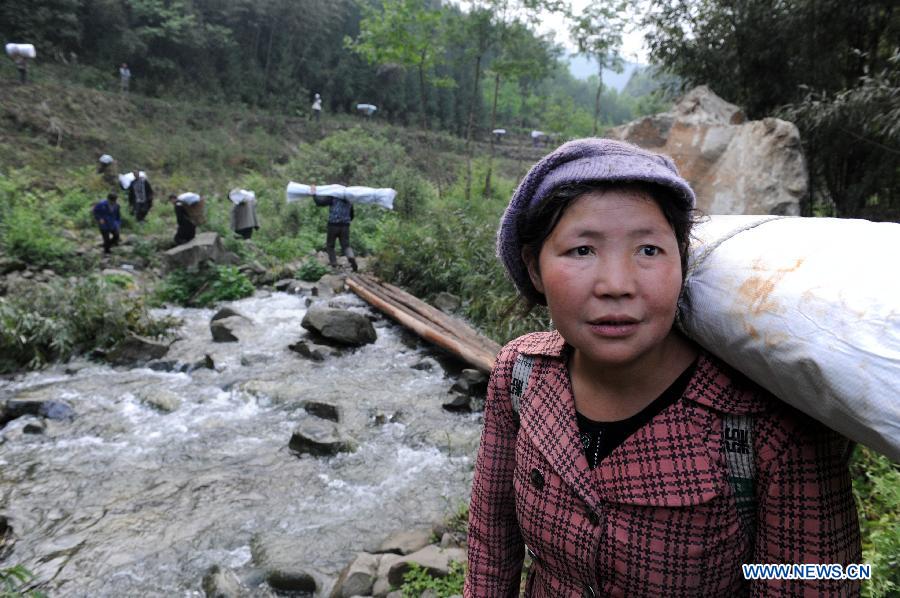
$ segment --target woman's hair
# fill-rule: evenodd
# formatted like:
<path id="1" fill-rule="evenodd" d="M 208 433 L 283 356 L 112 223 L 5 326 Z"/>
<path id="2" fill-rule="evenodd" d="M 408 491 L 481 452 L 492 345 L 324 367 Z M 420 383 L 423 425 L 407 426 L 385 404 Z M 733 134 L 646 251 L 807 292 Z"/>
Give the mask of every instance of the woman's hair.
<path id="1" fill-rule="evenodd" d="M 683 282 L 686 275 L 689 242 L 691 230 L 695 221 L 694 209 L 673 197 L 670 188 L 645 182 L 597 182 L 566 184 L 552 190 L 543 201 L 520 213 L 516 222 L 519 240 L 523 253 L 537 258 L 545 242 L 557 225 L 565 212 L 578 197 L 590 192 L 616 190 L 629 190 L 645 194 L 653 199 L 674 231 L 679 250 Z M 523 296 L 522 301 L 525 313 L 530 312 L 535 305 L 546 305 L 546 300 L 538 302 Z"/>

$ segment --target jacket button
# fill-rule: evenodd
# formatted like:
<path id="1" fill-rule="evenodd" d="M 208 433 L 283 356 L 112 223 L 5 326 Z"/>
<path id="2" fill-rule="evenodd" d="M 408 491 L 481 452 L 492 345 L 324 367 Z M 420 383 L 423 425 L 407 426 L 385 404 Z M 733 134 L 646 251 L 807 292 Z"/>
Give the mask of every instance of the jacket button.
<path id="1" fill-rule="evenodd" d="M 538 490 L 542 490 L 544 486 L 545 482 L 544 477 L 541 472 L 537 469 L 532 469 L 530 475 L 530 479 L 533 486 Z"/>
<path id="2" fill-rule="evenodd" d="M 591 509 L 587 514 L 587 518 L 590 523 L 595 527 L 600 524 L 600 520 L 598 514 Z"/>

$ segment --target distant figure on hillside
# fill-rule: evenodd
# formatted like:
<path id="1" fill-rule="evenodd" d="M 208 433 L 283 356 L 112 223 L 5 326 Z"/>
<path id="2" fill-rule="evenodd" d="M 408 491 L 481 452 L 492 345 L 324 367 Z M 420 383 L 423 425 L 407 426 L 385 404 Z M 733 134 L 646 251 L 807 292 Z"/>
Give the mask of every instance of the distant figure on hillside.
<path id="1" fill-rule="evenodd" d="M 322 108 L 322 100 L 320 94 L 316 92 L 312 107 L 312 114 L 313 118 L 317 123 L 320 119 Z"/>
<path id="2" fill-rule="evenodd" d="M 96 172 L 101 176 L 103 183 L 110 187 L 115 188 L 118 178 L 116 163 L 113 157 L 107 154 L 104 154 L 99 158 Z"/>
<path id="3" fill-rule="evenodd" d="M 152 207 L 153 197 L 153 191 L 152 187 L 147 179 L 138 169 L 133 170 L 134 179 L 131 183 L 128 188 L 129 209 L 138 222 L 143 222 L 147 214 Z"/>
<path id="4" fill-rule="evenodd" d="M 5 50 L 8 56 L 13 60 L 19 75 L 19 81 L 23 84 L 27 83 L 28 60 L 36 58 L 36 52 L 33 44 L 10 43 L 6 43 Z"/>
<path id="5" fill-rule="evenodd" d="M 231 226 L 233 231 L 244 239 L 247 240 L 251 239 L 254 230 L 259 228 L 259 222 L 256 211 L 256 200 L 246 200 L 233 205 L 231 216 Z"/>
<path id="6" fill-rule="evenodd" d="M 121 223 L 120 208 L 117 202 L 118 197 L 116 193 L 109 193 L 106 199 L 101 201 L 94 205 L 92 212 L 94 218 L 98 225 L 102 237 L 104 253 L 109 254 L 112 246 L 118 245 L 120 238 L 119 232 Z"/>
<path id="7" fill-rule="evenodd" d="M 530 134 L 532 141 L 533 147 L 538 147 L 543 139 L 546 146 L 546 134 L 541 131 L 536 130 L 532 130 Z"/>
<path id="8" fill-rule="evenodd" d="M 196 225 L 189 216 L 188 207 L 186 203 L 178 199 L 177 195 L 171 194 L 168 198 L 169 202 L 173 205 L 175 213 L 177 225 L 177 229 L 174 238 L 174 242 L 176 246 L 190 242 L 195 237 L 196 231 Z"/>
<path id="9" fill-rule="evenodd" d="M 336 269 L 338 265 L 335 249 L 336 240 L 340 241 L 342 252 L 347 258 L 354 272 L 358 271 L 358 265 L 349 241 L 350 229 L 350 224 L 354 216 L 352 203 L 342 198 L 323 197 L 316 195 L 314 186 L 312 189 L 314 202 L 318 206 L 329 206 L 329 210 L 326 239 L 326 249 L 331 267 Z"/>
<path id="10" fill-rule="evenodd" d="M 502 138 L 506 135 L 507 131 L 501 128 L 491 130 L 494 137 L 494 141 L 499 144 L 502 140 Z"/>
<path id="11" fill-rule="evenodd" d="M 27 83 L 27 71 L 28 67 L 27 58 L 21 55 L 16 55 L 13 59 L 19 75 L 19 81 L 23 84 Z"/>
<path id="12" fill-rule="evenodd" d="M 130 87 L 130 80 L 132 75 L 127 63 L 122 63 L 119 68 L 120 84 L 120 90 L 123 92 L 128 92 Z"/>

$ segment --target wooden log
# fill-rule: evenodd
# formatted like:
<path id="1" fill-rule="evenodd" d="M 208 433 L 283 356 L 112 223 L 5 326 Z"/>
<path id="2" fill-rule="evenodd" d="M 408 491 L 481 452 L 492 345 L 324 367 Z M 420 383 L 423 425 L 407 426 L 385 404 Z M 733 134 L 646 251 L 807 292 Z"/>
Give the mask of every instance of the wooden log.
<path id="1" fill-rule="evenodd" d="M 466 324 L 446 315 L 397 287 L 385 288 L 385 284 L 371 276 L 352 275 L 347 278 L 347 286 L 354 292 L 369 303 L 402 325 L 408 328 L 427 341 L 447 350 L 481 371 L 490 372 L 500 346 L 479 334 Z"/>

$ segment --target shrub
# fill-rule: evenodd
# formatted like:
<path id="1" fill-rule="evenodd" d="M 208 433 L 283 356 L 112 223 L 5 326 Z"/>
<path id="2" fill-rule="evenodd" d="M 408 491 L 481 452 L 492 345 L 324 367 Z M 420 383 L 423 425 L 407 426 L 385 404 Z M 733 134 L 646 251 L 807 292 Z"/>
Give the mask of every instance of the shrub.
<path id="1" fill-rule="evenodd" d="M 24 590 L 25 585 L 34 578 L 33 574 L 21 565 L 17 565 L 10 567 L 0 569 L 0 598 L 44 598 L 44 594 L 34 590 Z"/>
<path id="2" fill-rule="evenodd" d="M 16 296 L 0 297 L 0 371 L 13 371 L 24 367 L 38 368 L 54 360 L 64 360 L 74 355 L 97 349 L 108 349 L 131 333 L 154 337 L 163 335 L 176 322 L 171 319 L 154 320 L 150 317 L 142 300 L 128 296 L 115 285 L 98 276 L 90 276 L 86 278 L 57 281 L 47 285 L 34 285 Z"/>
<path id="3" fill-rule="evenodd" d="M 241 272 L 236 267 L 209 265 L 196 272 L 178 270 L 170 274 L 156 292 L 155 299 L 161 302 L 168 302 L 186 306 L 203 307 L 212 305 L 219 301 L 229 301 L 251 296 L 255 289 L 253 283 Z"/>
<path id="4" fill-rule="evenodd" d="M 22 204 L 14 206 L 6 212 L 0 225 L 0 244 L 8 255 L 35 265 L 60 268 L 73 257 L 73 247 L 58 235 L 56 231 L 52 231 L 39 211 L 34 207 Z"/>
<path id="5" fill-rule="evenodd" d="M 330 272 L 330 269 L 312 258 L 304 262 L 295 275 L 301 280 L 309 282 L 317 282 L 321 277 Z"/>
<path id="6" fill-rule="evenodd" d="M 434 577 L 429 574 L 428 570 L 415 563 L 411 563 L 410 568 L 404 575 L 401 588 L 404 598 L 417 598 L 424 592 L 430 590 L 438 598 L 447 598 L 451 596 L 462 594 L 465 577 L 465 566 L 458 562 L 451 562 L 449 568 L 449 574 L 445 577 Z"/>
<path id="7" fill-rule="evenodd" d="M 857 446 L 851 464 L 854 493 L 856 497 L 862 534 L 863 560 L 873 566 L 871 580 L 863 582 L 862 595 L 869 598 L 879 598 L 897 595 L 900 591 L 900 518 L 900 465 L 862 446 Z"/>

